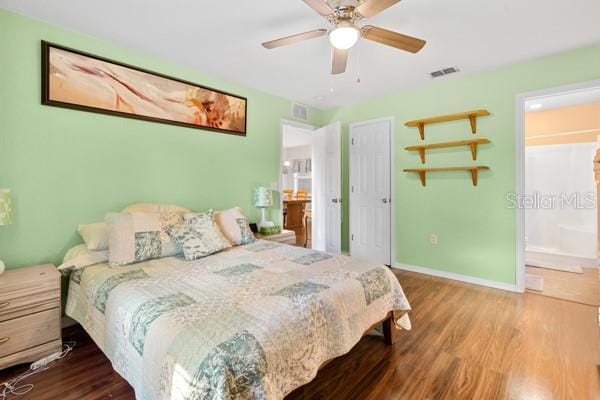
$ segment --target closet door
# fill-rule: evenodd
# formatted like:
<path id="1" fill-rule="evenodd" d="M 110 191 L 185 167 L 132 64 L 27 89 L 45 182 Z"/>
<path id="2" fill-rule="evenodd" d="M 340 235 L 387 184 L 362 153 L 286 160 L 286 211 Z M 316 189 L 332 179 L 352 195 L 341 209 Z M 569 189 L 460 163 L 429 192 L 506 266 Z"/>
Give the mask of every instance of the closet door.
<path id="1" fill-rule="evenodd" d="M 392 160 L 391 154 L 392 138 L 392 123 L 390 119 L 351 124 L 350 130 L 350 247 L 351 255 L 361 259 L 383 263 L 388 265 L 392 264 L 391 244 L 392 236 L 392 207 L 391 182 Z"/>

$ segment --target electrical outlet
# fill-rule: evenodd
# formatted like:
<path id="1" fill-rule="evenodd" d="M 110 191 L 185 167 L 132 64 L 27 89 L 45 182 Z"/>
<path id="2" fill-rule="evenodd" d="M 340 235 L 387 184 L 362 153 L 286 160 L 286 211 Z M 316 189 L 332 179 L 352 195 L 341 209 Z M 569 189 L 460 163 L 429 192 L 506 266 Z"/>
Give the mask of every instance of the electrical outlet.
<path id="1" fill-rule="evenodd" d="M 430 243 L 434 245 L 437 245 L 438 243 L 438 238 L 437 234 L 432 234 L 434 233 L 430 234 Z"/>

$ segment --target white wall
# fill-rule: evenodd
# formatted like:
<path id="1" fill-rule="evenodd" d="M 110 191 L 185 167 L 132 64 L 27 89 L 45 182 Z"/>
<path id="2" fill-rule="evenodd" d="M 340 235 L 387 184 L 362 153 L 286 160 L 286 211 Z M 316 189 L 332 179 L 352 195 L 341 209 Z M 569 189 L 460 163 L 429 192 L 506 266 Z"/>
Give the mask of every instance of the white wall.
<path id="1" fill-rule="evenodd" d="M 593 161 L 597 147 L 596 142 L 526 147 L 526 194 L 531 195 L 537 192 L 542 195 L 558 196 L 579 193 L 581 200 L 587 194 L 596 192 L 596 187 L 593 170 Z M 526 225 L 527 249 L 533 251 L 544 251 L 590 258 L 595 258 L 597 253 L 597 208 L 577 209 L 574 204 L 561 206 L 559 201 L 556 207 L 551 209 L 532 208 L 525 211 Z"/>
<path id="2" fill-rule="evenodd" d="M 284 148 L 284 160 L 291 161 L 295 159 L 310 159 L 312 156 L 312 146 L 309 145 L 305 146 L 300 146 L 296 147 Z"/>
<path id="3" fill-rule="evenodd" d="M 286 148 L 303 146 L 307 146 L 312 144 L 313 136 L 313 132 L 309 130 L 293 126 L 288 125 L 284 125 L 283 130 L 282 147 Z"/>

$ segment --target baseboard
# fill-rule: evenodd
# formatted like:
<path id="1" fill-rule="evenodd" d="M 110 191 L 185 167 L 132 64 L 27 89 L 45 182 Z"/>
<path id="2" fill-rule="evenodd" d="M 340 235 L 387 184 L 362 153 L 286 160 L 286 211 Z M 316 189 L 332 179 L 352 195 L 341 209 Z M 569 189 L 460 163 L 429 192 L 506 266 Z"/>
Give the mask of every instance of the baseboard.
<path id="1" fill-rule="evenodd" d="M 509 284 L 501 282 L 493 281 L 475 277 L 429 268 L 399 263 L 395 263 L 393 268 L 429 275 L 448 279 L 467 283 L 482 286 L 513 292 L 517 292 L 520 293 L 515 284 Z"/>

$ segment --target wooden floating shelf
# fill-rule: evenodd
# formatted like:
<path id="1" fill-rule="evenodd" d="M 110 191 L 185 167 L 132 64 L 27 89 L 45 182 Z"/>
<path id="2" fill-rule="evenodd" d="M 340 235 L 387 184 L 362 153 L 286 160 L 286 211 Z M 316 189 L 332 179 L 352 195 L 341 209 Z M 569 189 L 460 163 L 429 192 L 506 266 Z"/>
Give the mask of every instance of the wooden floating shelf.
<path id="1" fill-rule="evenodd" d="M 490 143 L 490 140 L 483 138 L 473 139 L 453 141 L 433 143 L 429 144 L 418 145 L 405 147 L 405 150 L 410 151 L 418 151 L 421 159 L 422 163 L 425 164 L 425 158 L 426 150 L 431 149 L 447 148 L 465 146 L 469 146 L 471 149 L 472 157 L 473 161 L 477 159 L 477 147 L 478 145 Z"/>
<path id="2" fill-rule="evenodd" d="M 405 126 L 410 127 L 418 127 L 421 138 L 423 141 L 425 137 L 425 126 L 427 125 L 458 120 L 464 119 L 468 119 L 470 122 L 472 133 L 476 135 L 477 129 L 477 117 L 481 117 L 490 115 L 489 111 L 483 109 L 479 110 L 475 110 L 452 114 L 438 116 L 421 119 L 410 121 L 405 123 Z"/>
<path id="3" fill-rule="evenodd" d="M 481 170 L 487 170 L 491 169 L 487 166 L 467 166 L 465 167 L 451 167 L 429 168 L 418 168 L 404 169 L 404 172 L 411 172 L 418 173 L 420 177 L 422 185 L 425 187 L 426 185 L 426 174 L 432 172 L 455 171 L 469 171 L 471 174 L 473 185 L 477 187 L 478 181 L 478 172 Z"/>

